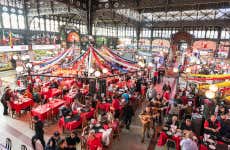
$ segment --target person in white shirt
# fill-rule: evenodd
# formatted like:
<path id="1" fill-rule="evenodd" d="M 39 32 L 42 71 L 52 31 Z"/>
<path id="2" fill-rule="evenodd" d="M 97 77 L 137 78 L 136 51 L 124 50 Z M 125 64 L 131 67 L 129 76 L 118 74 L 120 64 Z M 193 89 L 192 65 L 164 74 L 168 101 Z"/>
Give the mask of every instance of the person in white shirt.
<path id="1" fill-rule="evenodd" d="M 184 139 L 180 142 L 181 150 L 198 150 L 198 147 L 196 142 L 192 140 L 193 135 L 192 132 L 187 132 Z"/>

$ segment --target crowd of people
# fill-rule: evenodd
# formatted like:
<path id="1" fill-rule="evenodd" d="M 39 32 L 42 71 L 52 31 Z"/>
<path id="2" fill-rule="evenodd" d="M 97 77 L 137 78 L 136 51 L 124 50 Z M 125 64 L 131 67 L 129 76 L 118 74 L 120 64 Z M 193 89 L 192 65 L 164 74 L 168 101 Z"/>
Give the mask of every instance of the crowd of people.
<path id="1" fill-rule="evenodd" d="M 36 78 L 27 84 L 27 88 L 23 91 L 14 91 L 7 87 L 5 89 L 1 101 L 4 107 L 4 115 L 8 115 L 8 109 L 10 102 L 20 98 L 21 96 L 33 99 L 35 106 L 39 104 L 44 104 L 54 99 L 51 95 L 52 89 L 59 89 L 60 91 L 57 97 L 63 99 L 66 94 L 74 93 L 73 100 L 71 103 L 66 103 L 59 108 L 58 118 L 64 118 L 65 123 L 82 120 L 82 131 L 78 133 L 71 131 L 70 135 L 65 138 L 60 138 L 63 136 L 57 130 L 46 144 L 44 137 L 43 122 L 35 115 L 33 119 L 35 126 L 35 134 L 32 139 L 32 144 L 35 150 L 36 141 L 39 140 L 44 148 L 48 150 L 58 149 L 71 150 L 76 149 L 76 145 L 86 139 L 86 146 L 91 150 L 97 150 L 105 147 L 109 147 L 111 143 L 111 133 L 117 132 L 119 127 L 124 127 L 129 131 L 133 116 L 138 106 L 143 102 L 144 106 L 142 113 L 138 115 L 142 124 L 142 135 L 141 142 L 145 142 L 145 137 L 149 138 L 152 137 L 151 130 L 158 135 L 158 140 L 157 145 L 161 146 L 166 144 L 168 139 L 172 138 L 175 141 L 177 149 L 188 150 L 197 150 L 203 138 L 208 135 L 214 137 L 215 140 L 225 141 L 230 138 L 230 127 L 228 123 L 230 116 L 230 112 L 226 105 L 222 102 L 215 103 L 210 100 L 204 101 L 205 98 L 201 96 L 193 86 L 188 85 L 188 88 L 178 88 L 174 96 L 173 92 L 175 87 L 175 82 L 167 82 L 163 79 L 163 75 L 159 75 L 159 71 L 154 71 L 151 76 L 146 72 L 142 72 L 142 74 L 128 75 L 120 77 L 111 78 L 112 83 L 107 81 L 107 88 L 106 93 L 89 93 L 89 82 L 86 80 L 76 80 L 69 86 L 60 84 L 64 80 L 59 78 L 44 80 L 40 78 Z M 197 127 L 193 125 L 196 116 L 200 116 L 204 119 L 198 132 Z M 89 112 L 93 109 L 94 115 L 83 119 L 79 112 Z M 46 84 L 47 94 L 42 94 L 43 84 Z M 110 107 L 100 108 L 100 104 L 106 104 Z M 162 85 L 160 90 L 156 90 L 156 85 L 158 86 Z M 157 128 L 156 126 L 162 126 L 162 131 Z M 85 94 L 82 89 L 87 91 Z"/>

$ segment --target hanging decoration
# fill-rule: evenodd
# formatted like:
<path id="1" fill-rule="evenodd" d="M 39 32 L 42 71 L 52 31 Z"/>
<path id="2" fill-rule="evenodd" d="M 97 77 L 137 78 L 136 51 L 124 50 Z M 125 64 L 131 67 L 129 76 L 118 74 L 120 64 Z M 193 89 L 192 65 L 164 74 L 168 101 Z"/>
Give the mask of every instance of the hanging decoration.
<path id="1" fill-rule="evenodd" d="M 188 80 L 204 81 L 213 80 L 225 80 L 230 79 L 230 74 L 226 74 L 218 75 L 220 74 L 216 75 L 218 74 L 213 75 L 209 75 L 197 74 L 191 74 L 190 76 L 189 74 Z"/>
<path id="2" fill-rule="evenodd" d="M 211 85 L 212 86 L 215 86 L 219 88 L 228 87 L 230 87 L 230 81 L 226 81 L 228 82 L 223 82 L 209 85 L 203 85 L 199 86 L 199 89 L 209 89 Z"/>

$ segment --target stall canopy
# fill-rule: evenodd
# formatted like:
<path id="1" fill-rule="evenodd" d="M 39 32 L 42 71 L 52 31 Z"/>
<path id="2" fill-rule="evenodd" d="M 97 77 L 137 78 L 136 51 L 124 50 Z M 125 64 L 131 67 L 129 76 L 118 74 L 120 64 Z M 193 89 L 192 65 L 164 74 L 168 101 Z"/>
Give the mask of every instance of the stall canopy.
<path id="1" fill-rule="evenodd" d="M 96 76 L 96 77 L 100 76 L 103 77 L 112 75 L 116 74 L 132 72 L 141 69 L 136 62 L 122 58 L 122 57 L 114 53 L 109 49 L 108 48 L 104 48 L 99 50 L 91 46 L 84 53 L 78 57 L 74 57 L 71 61 L 66 62 L 66 61 L 59 65 L 56 65 L 62 60 L 70 54 L 72 53 L 70 49 L 64 52 L 58 56 L 49 60 L 39 64 L 41 66 L 41 70 L 45 70 L 49 69 L 52 75 L 61 76 L 83 76 L 92 77 Z"/>

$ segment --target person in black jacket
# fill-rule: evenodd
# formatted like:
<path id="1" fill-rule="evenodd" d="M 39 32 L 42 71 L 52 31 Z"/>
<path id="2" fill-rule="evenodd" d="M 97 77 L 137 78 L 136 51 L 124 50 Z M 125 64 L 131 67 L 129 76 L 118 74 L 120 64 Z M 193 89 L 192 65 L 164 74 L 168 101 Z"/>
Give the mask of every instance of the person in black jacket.
<path id="1" fill-rule="evenodd" d="M 130 127 L 132 117 L 134 114 L 133 108 L 132 107 L 129 101 L 128 101 L 126 105 L 124 106 L 123 111 L 123 121 L 126 126 L 126 129 L 129 129 Z"/>
<path id="2" fill-rule="evenodd" d="M 43 124 L 36 115 L 35 117 L 34 115 L 33 121 L 35 125 L 35 134 L 32 138 L 32 145 L 34 150 L 36 150 L 36 146 L 34 145 L 36 145 L 36 141 L 39 140 L 40 140 L 41 143 L 44 149 L 45 149 L 44 133 L 43 128 Z"/>
<path id="3" fill-rule="evenodd" d="M 4 115 L 8 115 L 8 104 L 11 99 L 12 95 L 11 93 L 11 89 L 8 87 L 6 87 L 4 91 L 5 91 L 2 96 L 1 98 L 1 102 L 4 108 L 3 116 Z"/>
<path id="4" fill-rule="evenodd" d="M 47 143 L 46 148 L 46 150 L 57 150 L 58 146 L 58 144 L 61 140 L 60 133 L 57 131 L 55 131 L 53 135 L 54 136 L 51 136 Z"/>
<path id="5" fill-rule="evenodd" d="M 76 132 L 71 132 L 70 136 L 66 138 L 66 139 L 68 150 L 76 150 L 76 146 L 79 142 L 80 144 L 80 138 L 78 137 Z"/>

